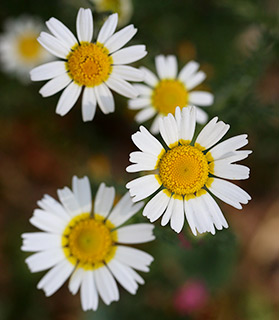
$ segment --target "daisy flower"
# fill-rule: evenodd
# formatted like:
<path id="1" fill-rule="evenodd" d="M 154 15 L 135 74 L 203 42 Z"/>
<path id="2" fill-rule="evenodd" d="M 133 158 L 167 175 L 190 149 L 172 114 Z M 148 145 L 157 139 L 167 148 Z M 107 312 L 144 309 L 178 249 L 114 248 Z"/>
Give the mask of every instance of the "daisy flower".
<path id="1" fill-rule="evenodd" d="M 100 185 L 96 195 L 93 212 L 92 205 L 90 185 L 87 177 L 80 179 L 74 176 L 72 183 L 72 191 L 67 187 L 58 190 L 58 196 L 61 204 L 53 198 L 47 195 L 37 203 L 41 209 L 35 209 L 33 216 L 30 220 L 31 224 L 40 229 L 40 232 L 26 233 L 22 235 L 23 240 L 22 251 L 36 252 L 25 260 L 32 273 L 50 269 L 38 283 L 37 288 L 44 290 L 46 296 L 50 296 L 58 290 L 69 277 L 69 289 L 72 294 L 76 294 L 80 288 L 81 302 L 83 310 L 97 309 L 99 297 L 107 304 L 119 300 L 119 292 L 116 280 L 131 294 L 135 294 L 138 288 L 138 284 L 143 284 L 144 280 L 134 269 L 145 272 L 149 271 L 148 267 L 153 260 L 152 256 L 142 251 L 126 245 L 148 242 L 155 238 L 152 233 L 153 225 L 144 223 L 119 227 L 135 214 L 144 205 L 141 203 L 133 204 L 128 192 L 112 209 L 116 190 L 112 187 L 106 187 L 104 183 Z"/>
<path id="2" fill-rule="evenodd" d="M 170 221 L 171 228 L 177 232 L 181 232 L 184 222 L 185 216 L 194 235 L 209 231 L 215 235 L 215 227 L 220 230 L 228 225 L 220 209 L 211 194 L 230 205 L 238 209 L 242 208 L 241 204 L 246 204 L 251 198 L 246 192 L 236 185 L 223 179 L 240 180 L 249 178 L 249 167 L 234 163 L 245 158 L 252 152 L 248 150 L 237 150 L 248 143 L 246 134 L 239 135 L 228 139 L 216 145 L 229 129 L 229 125 L 221 121 L 215 116 L 201 131 L 195 140 L 194 137 L 196 121 L 196 107 L 189 107 L 181 109 L 177 106 L 175 116 L 171 114 L 160 119 L 159 124 L 160 133 L 168 148 L 165 148 L 145 127 L 141 126 L 139 131 L 132 135 L 132 140 L 141 151 L 130 153 L 130 160 L 133 164 L 127 167 L 128 172 L 155 171 L 151 174 L 145 175 L 130 182 L 126 185 L 130 192 L 134 202 L 141 200 L 151 195 L 161 187 L 160 191 L 148 202 L 143 211 L 143 215 L 149 218 L 152 223 L 162 216 L 161 225 L 165 226 Z"/>
<path id="3" fill-rule="evenodd" d="M 76 24 L 77 34 L 78 40 L 66 26 L 56 19 L 52 18 L 45 23 L 52 34 L 42 32 L 38 39 L 41 45 L 45 48 L 52 54 L 62 60 L 49 63 L 38 67 L 32 70 L 30 74 L 33 81 L 49 80 L 40 90 L 40 94 L 44 97 L 50 96 L 64 89 L 61 95 L 56 108 L 56 113 L 62 116 L 68 113 L 76 102 L 81 93 L 83 88 L 82 101 L 82 115 L 83 121 L 90 121 L 94 118 L 97 102 L 104 114 L 114 112 L 115 106 L 113 96 L 110 90 L 111 89 L 124 96 L 130 98 L 135 98 L 138 94 L 137 90 L 127 81 L 142 81 L 143 75 L 141 71 L 135 68 L 125 65 L 143 58 L 147 53 L 144 45 L 136 45 L 125 48 L 121 48 L 136 34 L 137 30 L 132 24 L 115 33 L 118 19 L 118 15 L 114 14 L 110 15 L 103 25 L 99 33 L 95 43 L 91 42 L 93 35 L 93 19 L 91 10 L 81 8 L 78 13 Z"/>
<path id="4" fill-rule="evenodd" d="M 130 0 L 91 0 L 91 2 L 95 5 L 97 10 L 100 12 L 104 12 L 109 11 L 113 12 L 118 13 L 119 17 L 119 25 L 122 26 L 129 22 L 131 18 L 133 12 L 133 8 L 132 1 Z"/>
<path id="5" fill-rule="evenodd" d="M 50 60 L 51 56 L 45 49 L 41 47 L 37 40 L 39 34 L 43 27 L 42 22 L 37 17 L 25 16 L 19 16 L 21 17 L 8 19 L 4 25 L 4 32 L 0 37 L 0 57 L 2 70 L 8 73 L 13 74 L 17 76 L 19 80 L 26 83 L 26 82 L 30 81 L 29 73 L 31 69 L 40 64 Z"/>
<path id="6" fill-rule="evenodd" d="M 154 134 L 159 133 L 159 119 L 171 113 L 174 114 L 178 105 L 181 109 L 190 105 L 207 106 L 212 105 L 214 99 L 212 94 L 208 92 L 192 90 L 206 79 L 206 74 L 202 71 L 198 71 L 199 65 L 196 61 L 191 61 L 185 65 L 177 75 L 178 69 L 177 60 L 174 55 L 165 56 L 160 55 L 155 58 L 156 69 L 158 77 L 144 66 L 140 68 L 145 74 L 144 82 L 147 84 L 135 84 L 134 87 L 141 93 L 137 98 L 129 100 L 128 104 L 130 109 L 138 110 L 141 109 L 136 115 L 135 119 L 138 123 L 142 123 L 154 116 L 156 116 L 151 126 L 150 131 Z M 197 122 L 203 124 L 207 121 L 208 117 L 205 111 L 197 106 Z"/>

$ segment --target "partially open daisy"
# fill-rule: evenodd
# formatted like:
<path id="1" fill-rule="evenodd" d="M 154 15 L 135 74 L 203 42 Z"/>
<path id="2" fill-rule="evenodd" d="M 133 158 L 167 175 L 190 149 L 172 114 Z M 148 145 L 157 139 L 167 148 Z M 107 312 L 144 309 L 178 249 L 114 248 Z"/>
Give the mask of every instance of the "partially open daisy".
<path id="1" fill-rule="evenodd" d="M 44 63 L 50 60 L 51 56 L 37 41 L 39 34 L 43 27 L 42 22 L 37 17 L 25 16 L 19 16 L 21 17 L 8 19 L 4 25 L 4 32 L 0 37 L 0 50 L 1 68 L 7 73 L 16 75 L 21 81 L 26 82 L 30 81 L 29 72 L 33 68 L 39 64 Z"/>
<path id="2" fill-rule="evenodd" d="M 197 138 L 193 139 L 196 122 L 196 107 L 189 107 L 181 109 L 176 107 L 175 117 L 171 114 L 161 119 L 159 123 L 160 133 L 168 148 L 163 147 L 161 143 L 142 126 L 139 131 L 132 136 L 132 140 L 141 151 L 130 153 L 130 160 L 133 164 L 127 167 L 127 172 L 154 171 L 152 174 L 146 175 L 129 182 L 127 186 L 135 202 L 148 197 L 160 188 L 162 189 L 148 202 L 143 211 L 143 215 L 148 217 L 152 223 L 162 216 L 161 225 L 166 225 L 170 220 L 170 225 L 173 230 L 180 232 L 184 224 L 184 214 L 194 235 L 208 231 L 215 234 L 215 227 L 220 230 L 228 225 L 219 207 L 211 195 L 211 193 L 223 201 L 238 209 L 242 208 L 241 204 L 246 204 L 251 198 L 246 192 L 236 185 L 223 179 L 240 180 L 249 178 L 249 167 L 234 163 L 245 158 L 252 152 L 248 150 L 237 150 L 248 143 L 246 134 L 239 135 L 228 139 L 214 146 L 229 130 L 229 126 L 215 117 L 202 129 Z"/>
<path id="3" fill-rule="evenodd" d="M 133 11 L 133 7 L 132 0 L 91 0 L 92 3 L 96 6 L 96 10 L 100 12 L 109 12 L 107 11 L 118 13 L 119 17 L 119 25 L 122 26 L 129 22 L 131 18 Z"/>
<path id="4" fill-rule="evenodd" d="M 139 284 L 143 284 L 144 280 L 134 269 L 145 272 L 149 271 L 148 267 L 153 260 L 152 256 L 142 251 L 126 245 L 148 242 L 155 238 L 152 232 L 154 225 L 143 223 L 119 227 L 130 218 L 142 207 L 143 203 L 133 204 L 128 192 L 112 209 L 115 196 L 115 189 L 101 184 L 96 195 L 93 213 L 90 186 L 87 176 L 81 179 L 73 177 L 72 187 L 73 191 L 66 187 L 57 191 L 61 204 L 51 197 L 47 195 L 37 203 L 42 209 L 35 209 L 33 216 L 30 221 L 33 225 L 42 230 L 41 232 L 26 233 L 22 235 L 23 239 L 22 251 L 37 252 L 27 258 L 26 262 L 32 273 L 50 269 L 38 284 L 37 288 L 45 290 L 45 295 L 49 296 L 56 292 L 70 276 L 69 289 L 72 294 L 76 294 L 80 288 L 82 310 L 97 309 L 99 297 L 107 304 L 119 300 L 119 293 L 115 278 L 130 294 L 135 294 Z"/>
<path id="5" fill-rule="evenodd" d="M 199 65 L 196 61 L 191 61 L 184 66 L 178 74 L 177 58 L 173 55 L 166 56 L 160 55 L 155 58 L 156 69 L 159 78 L 153 73 L 145 67 L 140 67 L 145 74 L 144 82 L 147 84 L 135 84 L 134 87 L 141 93 L 138 97 L 129 101 L 129 108 L 136 110 L 142 109 L 136 115 L 135 119 L 138 123 L 142 123 L 154 116 L 156 116 L 151 126 L 150 131 L 154 134 L 159 133 L 159 119 L 170 113 L 174 114 L 178 105 L 181 109 L 190 105 L 201 106 L 209 106 L 213 104 L 213 95 L 209 92 L 192 90 L 206 79 L 206 74 L 202 71 L 198 71 Z M 197 106 L 197 122 L 203 124 L 207 121 L 208 117 L 205 111 Z"/>
<path id="6" fill-rule="evenodd" d="M 84 121 L 90 121 L 94 118 L 97 102 L 104 114 L 113 112 L 115 108 L 113 95 L 110 90 L 111 89 L 124 96 L 130 98 L 135 98 L 138 94 L 137 90 L 127 81 L 142 81 L 143 77 L 142 71 L 127 65 L 144 57 L 147 53 L 144 45 L 134 45 L 126 48 L 122 48 L 135 34 L 137 30 L 132 24 L 115 33 L 118 19 L 117 13 L 110 15 L 103 25 L 98 35 L 96 42 L 92 43 L 93 31 L 93 19 L 91 10 L 81 8 L 78 13 L 76 24 L 78 40 L 66 26 L 56 19 L 52 18 L 45 23 L 53 35 L 43 32 L 38 39 L 41 45 L 47 49 L 50 53 L 63 60 L 50 63 L 37 67 L 31 71 L 31 78 L 33 81 L 50 80 L 41 88 L 40 92 L 43 97 L 51 96 L 65 88 L 59 99 L 56 110 L 59 115 L 64 116 L 73 107 L 84 88 L 82 98 L 82 117 Z"/>

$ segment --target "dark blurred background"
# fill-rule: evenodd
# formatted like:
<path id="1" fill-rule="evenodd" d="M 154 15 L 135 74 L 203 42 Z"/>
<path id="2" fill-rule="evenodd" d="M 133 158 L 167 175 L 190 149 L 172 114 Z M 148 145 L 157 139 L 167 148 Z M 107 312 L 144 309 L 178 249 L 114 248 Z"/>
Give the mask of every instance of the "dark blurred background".
<path id="1" fill-rule="evenodd" d="M 218 231 L 215 236 L 209 235 L 193 237 L 186 225 L 179 236 L 167 227 L 163 228 L 156 222 L 157 241 L 139 247 L 151 253 L 155 258 L 149 274 L 144 274 L 145 283 L 134 297 L 122 289 L 120 301 L 107 307 L 102 302 L 97 312 L 82 312 L 79 295 L 71 296 L 66 285 L 51 297 L 46 298 L 43 292 L 36 289 L 36 284 L 44 273 L 31 274 L 23 261 L 29 255 L 20 251 L 22 233 L 35 231 L 28 221 L 36 207 L 36 202 L 46 193 L 56 197 L 56 189 L 70 184 L 72 175 L 89 176 L 94 194 L 100 181 L 116 186 L 119 196 L 125 193 L 125 183 L 138 175 L 126 174 L 125 168 L 128 164 L 128 154 L 135 149 L 129 137 L 139 128 L 133 119 L 135 112 L 127 110 L 127 100 L 115 94 L 117 112 L 104 116 L 98 109 L 94 120 L 88 124 L 81 121 L 80 100 L 69 114 L 62 118 L 54 113 L 59 94 L 44 99 L 37 93 L 44 82 L 23 85 L 12 75 L 0 73 L 0 239 L 0 319 L 45 320 L 52 319 L 63 320 L 162 319 L 279 320 L 279 172 L 278 168 L 279 150 L 279 4 L 277 0 L 132 0 L 133 12 L 130 21 L 139 29 L 131 44 L 146 44 L 149 54 L 135 66 L 145 65 L 154 71 L 154 58 L 158 53 L 178 55 L 180 69 L 189 60 L 197 60 L 208 76 L 202 87 L 215 93 L 215 104 L 207 109 L 210 117 L 217 116 L 232 126 L 226 138 L 243 133 L 249 133 L 249 147 L 254 153 L 242 163 L 251 168 L 251 178 L 238 184 L 252 195 L 253 200 L 240 211 L 222 203 L 220 205 L 230 225 L 228 230 Z M 0 6 L 0 21 L 26 13 L 40 17 L 44 22 L 53 16 L 64 22 L 75 34 L 75 19 L 79 7 L 94 7 L 91 1 L 65 0 L 32 1 L 22 0 L 2 0 Z M 109 12 L 94 12 L 95 33 Z M 146 221 L 139 214 L 134 221 Z"/>

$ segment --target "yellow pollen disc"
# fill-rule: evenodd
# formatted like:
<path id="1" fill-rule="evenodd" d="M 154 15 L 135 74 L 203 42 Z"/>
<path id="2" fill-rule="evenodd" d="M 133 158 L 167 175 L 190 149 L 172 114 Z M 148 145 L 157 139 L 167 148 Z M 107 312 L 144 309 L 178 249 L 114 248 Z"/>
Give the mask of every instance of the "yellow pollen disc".
<path id="1" fill-rule="evenodd" d="M 204 186 L 208 179 L 209 170 L 209 166 L 207 160 L 205 156 L 201 151 L 194 147 L 189 145 L 180 145 L 166 152 L 166 154 L 162 158 L 159 164 L 159 173 L 163 186 L 171 192 L 180 195 L 185 195 L 192 194 L 200 190 Z"/>
<path id="2" fill-rule="evenodd" d="M 109 51 L 104 47 L 100 44 L 95 44 L 87 42 L 83 42 L 79 45 L 75 46 L 72 50 L 73 50 L 67 57 L 66 67 L 71 77 L 77 84 L 82 85 L 88 87 L 93 87 L 99 85 L 103 82 L 107 80 L 112 70 L 112 66 L 113 60 L 111 56 L 109 56 Z"/>
<path id="3" fill-rule="evenodd" d="M 26 60 L 30 60 L 36 58 L 37 58 L 38 55 L 41 49 L 40 45 L 37 40 L 37 34 L 36 36 L 32 35 L 25 35 L 20 38 L 18 42 L 18 49 L 21 56 Z"/>
<path id="4" fill-rule="evenodd" d="M 169 113 L 175 114 L 175 109 L 178 105 L 181 109 L 182 108 L 188 105 L 188 92 L 185 87 L 183 83 L 177 80 L 171 80 L 165 79 L 167 80 L 161 80 L 154 90 L 152 97 L 152 102 L 154 107 L 161 113 L 165 115 Z"/>
<path id="5" fill-rule="evenodd" d="M 75 264 L 80 263 L 78 264 L 86 269 L 93 269 L 112 259 L 116 250 L 115 243 L 117 236 L 117 232 L 111 232 L 111 229 L 115 226 L 109 222 L 105 222 L 97 217 L 92 219 L 89 214 L 81 214 L 71 220 L 69 224 L 64 231 L 62 238 L 62 244 L 65 254 L 69 261 Z"/>

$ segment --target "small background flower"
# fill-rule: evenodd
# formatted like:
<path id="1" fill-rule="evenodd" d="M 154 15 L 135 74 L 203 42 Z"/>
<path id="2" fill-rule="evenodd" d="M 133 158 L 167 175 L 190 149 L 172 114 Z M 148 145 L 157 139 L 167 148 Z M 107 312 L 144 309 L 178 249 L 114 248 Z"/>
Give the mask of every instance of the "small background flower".
<path id="1" fill-rule="evenodd" d="M 129 109 L 140 110 L 136 115 L 135 119 L 138 123 L 142 123 L 151 118 L 155 117 L 151 126 L 150 131 L 156 135 L 159 131 L 159 120 L 163 117 L 170 113 L 174 115 L 176 106 L 182 108 L 193 105 L 197 106 L 197 122 L 203 124 L 207 121 L 208 115 L 200 106 L 206 107 L 212 105 L 214 101 L 214 97 L 212 93 L 196 89 L 202 83 L 206 77 L 206 73 L 199 70 L 199 63 L 195 61 L 191 60 L 179 71 L 177 57 L 173 55 L 164 56 L 164 55 L 155 56 L 156 74 L 144 67 L 140 67 L 144 74 L 144 84 L 137 84 L 133 86 L 139 90 L 140 94 L 137 98 L 129 100 Z"/>
<path id="2" fill-rule="evenodd" d="M 52 57 L 45 49 L 41 47 L 37 40 L 38 37 L 44 26 L 39 16 L 22 15 L 16 18 L 7 18 L 2 25 L 4 26 L 2 34 L 0 36 L 0 57 L 1 69 L 12 76 L 15 76 L 24 83 L 30 83 L 30 75 L 29 73 L 31 69 L 38 65 L 46 62 L 52 59 Z"/>
<path id="3" fill-rule="evenodd" d="M 0 318 L 6 320 L 62 320 L 115 320 L 116 314 L 119 319 L 142 320 L 143 316 L 148 320 L 158 319 L 163 320 L 183 319 L 206 320 L 210 319 L 273 320 L 279 318 L 278 310 L 279 292 L 278 246 L 279 242 L 278 225 L 278 191 L 279 187 L 278 148 L 279 127 L 278 104 L 279 71 L 278 62 L 279 51 L 277 14 L 279 1 L 229 0 L 196 1 L 152 0 L 133 0 L 134 13 L 130 22 L 138 28 L 135 43 L 145 43 L 149 53 L 136 67 L 144 65 L 153 71 L 155 56 L 173 54 L 179 57 L 182 66 L 190 60 L 198 61 L 208 77 L 205 81 L 215 98 L 214 104 L 206 109 L 210 119 L 216 115 L 231 126 L 228 138 L 243 132 L 249 135 L 249 147 L 254 153 L 245 160 L 245 165 L 251 168 L 251 178 L 242 182 L 242 186 L 254 199 L 237 214 L 235 209 L 220 202 L 221 208 L 228 221 L 230 228 L 217 233 L 214 237 L 209 234 L 194 237 L 184 229 L 183 235 L 189 245 L 181 245 L 181 238 L 169 228 L 155 227 L 156 241 L 140 245 L 141 249 L 149 253 L 155 258 L 150 273 L 144 274 L 145 285 L 140 287 L 135 297 L 121 290 L 121 301 L 107 306 L 101 304 L 96 312 L 82 312 L 79 297 L 73 297 L 65 285 L 52 297 L 46 298 L 43 292 L 35 288 L 44 274 L 30 274 L 24 261 L 28 255 L 20 251 L 21 241 L 20 235 L 28 230 L 33 232 L 28 221 L 37 201 L 45 193 L 55 197 L 57 186 L 67 185 L 74 172 L 79 176 L 87 175 L 92 183 L 92 194 L 96 194 L 99 183 L 95 179 L 97 155 L 109 159 L 109 165 L 104 161 L 99 172 L 108 168 L 110 175 L 103 178 L 107 185 L 114 185 L 121 195 L 126 192 L 125 184 L 133 177 L 124 170 L 129 164 L 129 153 L 136 150 L 130 137 L 140 126 L 134 121 L 135 112 L 127 109 L 127 100 L 115 94 L 116 112 L 105 116 L 98 110 L 94 122 L 82 123 L 79 108 L 75 108 L 65 117 L 58 117 L 51 110 L 57 104 L 58 95 L 44 99 L 38 93 L 42 83 L 34 83 L 28 89 L 16 80 L 8 79 L 6 74 L 0 73 L 1 94 L 0 99 L 0 199 Z M 53 16 L 60 18 L 71 30 L 75 31 L 76 15 L 79 7 L 89 7 L 89 2 L 85 0 L 54 0 L 42 1 L 2 0 L 0 4 L 1 21 L 27 13 L 40 17 L 44 22 Z M 179 316 L 173 306 L 173 293 L 190 279 L 201 280 L 206 286 L 209 296 L 208 304 L 193 315 Z M 95 23 L 99 29 L 107 15 L 94 12 Z M 140 213 L 133 217 L 131 223 L 146 222 L 146 218 Z M 210 76 L 204 64 L 209 64 L 214 71 Z M 247 30 L 256 30 L 261 33 L 255 39 L 255 35 Z M 149 129 L 153 119 L 143 124 Z"/>
<path id="4" fill-rule="evenodd" d="M 128 23 L 131 19 L 133 12 L 133 5 L 132 0 L 91 0 L 91 1 L 94 5 L 97 11 L 101 13 L 108 12 L 114 12 L 118 13 L 119 17 L 119 26 L 123 26 Z"/>

